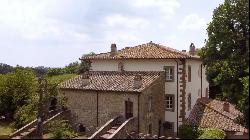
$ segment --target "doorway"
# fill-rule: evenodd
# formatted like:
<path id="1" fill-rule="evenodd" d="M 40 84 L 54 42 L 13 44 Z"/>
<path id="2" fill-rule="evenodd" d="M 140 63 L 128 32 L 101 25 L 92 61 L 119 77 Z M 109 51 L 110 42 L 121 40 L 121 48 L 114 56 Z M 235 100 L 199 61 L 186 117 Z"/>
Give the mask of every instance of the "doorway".
<path id="1" fill-rule="evenodd" d="M 125 118 L 128 119 L 132 117 L 133 117 L 133 102 L 129 101 L 125 101 Z"/>

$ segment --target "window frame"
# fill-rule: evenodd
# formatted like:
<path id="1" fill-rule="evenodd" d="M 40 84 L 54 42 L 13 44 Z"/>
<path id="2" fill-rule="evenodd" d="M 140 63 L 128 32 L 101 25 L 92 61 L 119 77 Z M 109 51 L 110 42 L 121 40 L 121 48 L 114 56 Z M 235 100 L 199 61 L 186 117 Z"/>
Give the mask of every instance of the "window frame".
<path id="1" fill-rule="evenodd" d="M 152 112 L 152 108 L 153 102 L 152 104 L 153 100 L 153 97 L 151 96 L 149 96 L 148 101 L 149 102 L 148 107 L 148 111 L 151 112 Z"/>
<path id="2" fill-rule="evenodd" d="M 192 77 L 190 76 L 192 76 L 191 72 L 192 74 L 192 70 L 191 65 L 188 65 L 188 82 L 191 82 L 192 81 Z"/>
<path id="3" fill-rule="evenodd" d="M 175 110 L 175 95 L 173 94 L 165 94 L 164 101 L 164 107 L 166 111 L 169 111 L 174 112 Z M 167 98 L 168 97 L 172 97 L 172 108 L 166 108 L 167 106 L 167 101 L 168 103 Z M 171 101 L 170 99 L 169 103 Z M 170 105 L 171 105 L 171 104 L 170 103 Z"/>
<path id="4" fill-rule="evenodd" d="M 175 66 L 164 66 L 165 74 L 165 81 L 168 82 L 174 82 L 175 80 L 175 76 L 174 78 L 175 74 Z M 171 74 L 171 73 L 168 75 L 167 75 L 167 70 L 171 70 L 172 68 L 172 75 Z M 172 78 L 173 79 L 167 79 L 167 76 L 169 76 L 169 75 L 172 76 Z"/>
<path id="5" fill-rule="evenodd" d="M 190 92 L 188 95 L 188 111 L 190 111 L 192 107 L 192 96 Z"/>

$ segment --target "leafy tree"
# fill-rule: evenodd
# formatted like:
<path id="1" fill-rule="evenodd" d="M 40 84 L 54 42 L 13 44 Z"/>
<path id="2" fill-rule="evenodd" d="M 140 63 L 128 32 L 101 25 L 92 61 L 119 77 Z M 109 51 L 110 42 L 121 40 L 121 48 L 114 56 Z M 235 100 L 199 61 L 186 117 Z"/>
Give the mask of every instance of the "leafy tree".
<path id="1" fill-rule="evenodd" d="M 35 95 L 36 89 L 37 87 L 36 82 L 36 78 L 31 69 L 26 69 L 22 67 L 16 67 L 14 72 L 6 74 L 1 76 L 0 89 L 0 113 L 1 115 L 5 115 L 10 118 L 13 118 L 14 114 L 18 108 L 28 104 L 30 100 L 32 100 Z"/>
<path id="2" fill-rule="evenodd" d="M 11 66 L 6 64 L 0 63 L 0 74 L 5 74 L 11 72 L 15 71 L 13 70 L 15 69 Z"/>
<path id="3" fill-rule="evenodd" d="M 210 88 L 216 87 L 219 90 L 211 90 L 215 92 L 214 94 L 221 94 L 222 92 L 222 97 L 227 99 L 231 102 L 238 105 L 240 100 L 244 100 L 242 97 L 244 87 L 241 81 L 241 78 L 245 77 L 249 74 L 245 71 L 248 67 L 249 59 L 249 20 L 249 0 L 225 0 L 225 2 L 215 9 L 213 15 L 213 19 L 209 24 L 207 29 L 208 37 L 205 47 L 201 49 L 200 54 L 207 69 L 207 77 L 209 82 L 211 86 Z"/>
<path id="4" fill-rule="evenodd" d="M 91 65 L 91 61 L 89 60 L 82 60 L 80 66 L 80 68 L 78 70 L 78 74 L 80 74 L 90 70 Z M 90 54 L 86 54 L 82 55 L 85 57 L 88 56 L 92 56 L 96 54 L 93 52 L 88 53 Z"/>
<path id="5" fill-rule="evenodd" d="M 65 67 L 66 73 L 68 74 L 72 74 L 77 73 L 78 69 L 80 68 L 80 64 L 76 61 L 76 62 L 71 63 Z"/>
<path id="6" fill-rule="evenodd" d="M 36 99 L 35 103 L 33 100 L 33 102 L 26 105 L 20 106 L 22 107 L 18 107 L 16 112 L 14 116 L 14 120 L 15 120 L 12 125 L 16 128 L 20 128 L 26 124 L 27 124 L 36 118 L 37 112 L 37 103 L 38 103 Z"/>
<path id="7" fill-rule="evenodd" d="M 32 68 L 36 76 L 39 77 L 46 74 L 49 69 L 49 68 L 42 66 L 37 66 L 39 67 Z"/>

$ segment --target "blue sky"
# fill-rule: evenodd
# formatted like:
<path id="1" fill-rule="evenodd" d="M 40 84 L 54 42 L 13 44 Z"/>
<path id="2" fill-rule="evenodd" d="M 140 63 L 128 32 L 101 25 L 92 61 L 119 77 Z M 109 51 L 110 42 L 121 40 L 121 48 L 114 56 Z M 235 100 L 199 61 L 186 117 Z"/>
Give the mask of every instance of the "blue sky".
<path id="1" fill-rule="evenodd" d="M 224 0 L 38 0 L 0 0 L 0 63 L 6 63 L 11 65 L 34 66 L 62 67 L 72 62 L 77 61 L 82 55 L 92 51 L 97 53 L 110 51 L 110 47 L 111 43 L 116 43 L 119 49 L 129 46 L 134 46 L 152 41 L 170 47 L 180 50 L 184 49 L 188 50 L 190 43 L 193 42 L 197 48 L 204 46 L 204 41 L 207 37 L 206 30 L 207 25 L 212 19 L 213 10 L 221 4 Z"/>

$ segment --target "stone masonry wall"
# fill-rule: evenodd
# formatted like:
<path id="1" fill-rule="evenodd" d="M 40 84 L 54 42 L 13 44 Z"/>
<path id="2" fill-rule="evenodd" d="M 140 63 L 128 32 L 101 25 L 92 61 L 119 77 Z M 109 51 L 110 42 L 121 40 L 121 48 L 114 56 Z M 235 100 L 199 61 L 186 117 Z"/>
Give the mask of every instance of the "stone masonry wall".
<path id="1" fill-rule="evenodd" d="M 180 86 L 179 90 L 180 92 L 180 109 L 179 122 L 184 123 L 185 119 L 186 111 L 186 76 L 187 78 L 186 69 L 186 60 L 182 60 L 180 65 L 179 66 L 178 74 L 182 75 L 180 77 L 180 82 L 179 80 Z"/>
<path id="2" fill-rule="evenodd" d="M 159 133 L 159 123 L 160 119 L 162 124 L 163 123 L 165 118 L 164 101 L 165 89 L 165 76 L 162 75 L 159 79 L 158 79 L 149 87 L 140 95 L 140 107 L 139 112 L 140 112 L 139 116 L 140 120 L 140 132 L 138 133 L 148 133 L 149 129 L 149 124 L 153 125 L 152 126 L 152 134 L 154 135 L 158 135 Z M 153 110 L 149 111 L 149 97 L 152 96 L 152 109 Z M 162 126 L 161 129 L 163 129 Z"/>
<path id="3" fill-rule="evenodd" d="M 137 117 L 138 111 L 138 93 L 113 92 L 95 91 L 91 91 L 69 90 L 61 90 L 61 93 L 66 95 L 67 101 L 67 106 L 70 111 L 71 109 L 71 120 L 73 125 L 75 129 L 78 129 L 78 125 L 81 123 L 87 128 L 87 132 L 86 134 L 90 136 L 92 134 L 100 127 L 105 124 L 105 123 L 111 119 L 121 115 L 125 117 L 125 101 L 129 100 L 133 102 L 133 113 L 134 117 Z M 98 101 L 98 115 L 97 112 L 97 99 Z M 97 114 L 98 116 L 98 124 L 97 121 Z M 97 93 L 98 95 L 98 100 L 97 97 Z"/>

